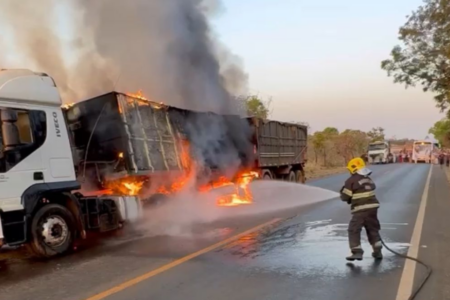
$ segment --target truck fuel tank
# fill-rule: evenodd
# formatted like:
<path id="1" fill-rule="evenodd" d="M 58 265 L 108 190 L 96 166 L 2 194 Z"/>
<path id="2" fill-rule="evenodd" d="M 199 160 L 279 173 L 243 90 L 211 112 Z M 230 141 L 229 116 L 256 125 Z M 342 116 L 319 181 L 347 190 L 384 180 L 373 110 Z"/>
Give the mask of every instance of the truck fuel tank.
<path id="1" fill-rule="evenodd" d="M 140 199 L 136 196 L 120 195 L 103 195 L 101 196 L 93 196 L 79 197 L 82 212 L 84 216 L 86 226 L 88 230 L 97 230 L 101 232 L 104 232 L 120 228 L 122 223 L 135 222 L 142 216 L 142 208 Z"/>
<path id="2" fill-rule="evenodd" d="M 112 197 L 116 204 L 119 210 L 120 217 L 119 218 L 120 222 L 134 222 L 139 220 L 142 216 L 142 205 L 140 200 L 138 196 L 116 196 Z"/>

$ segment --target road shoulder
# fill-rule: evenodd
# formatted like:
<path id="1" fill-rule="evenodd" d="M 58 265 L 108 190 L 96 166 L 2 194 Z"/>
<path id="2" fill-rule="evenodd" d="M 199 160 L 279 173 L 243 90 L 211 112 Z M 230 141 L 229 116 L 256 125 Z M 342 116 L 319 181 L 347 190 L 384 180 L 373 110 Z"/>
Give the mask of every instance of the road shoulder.
<path id="1" fill-rule="evenodd" d="M 450 299 L 450 202 L 450 170 L 447 168 L 442 169 L 438 166 L 432 166 L 433 170 L 429 188 L 428 200 L 419 251 L 419 258 L 429 265 L 433 270 L 433 274 L 419 295 L 419 299 L 435 300 Z M 416 267 L 415 282 L 416 287 L 425 275 L 425 271 L 423 267 L 419 265 Z"/>

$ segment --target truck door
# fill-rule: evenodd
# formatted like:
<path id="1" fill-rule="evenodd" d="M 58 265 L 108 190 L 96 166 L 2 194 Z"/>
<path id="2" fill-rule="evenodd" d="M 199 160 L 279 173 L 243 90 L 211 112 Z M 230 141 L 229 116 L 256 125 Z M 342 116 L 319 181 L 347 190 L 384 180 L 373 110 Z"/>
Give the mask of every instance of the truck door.
<path id="1" fill-rule="evenodd" d="M 44 182 L 42 157 L 40 149 L 46 138 L 46 125 L 45 112 L 36 110 L 31 110 L 11 108 L 0 108 L 1 139 L 0 150 L 0 208 L 4 211 L 9 211 L 22 209 L 23 205 L 21 199 L 25 190 L 36 184 Z"/>

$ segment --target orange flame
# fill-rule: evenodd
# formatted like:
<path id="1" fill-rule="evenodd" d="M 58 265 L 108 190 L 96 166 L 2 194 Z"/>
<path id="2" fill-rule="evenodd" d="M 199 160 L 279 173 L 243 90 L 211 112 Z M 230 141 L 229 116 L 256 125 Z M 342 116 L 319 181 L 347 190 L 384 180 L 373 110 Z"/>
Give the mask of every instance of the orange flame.
<path id="1" fill-rule="evenodd" d="M 164 106 L 163 102 L 160 102 L 158 103 L 150 100 L 143 94 L 142 90 L 139 90 L 135 93 L 126 93 L 127 96 L 137 99 L 142 100 L 143 101 L 136 101 L 137 105 L 140 106 L 147 106 L 151 104 L 152 107 L 156 109 L 160 109 Z M 128 99 L 128 102 L 133 104 L 136 102 L 132 99 Z"/>
<path id="2" fill-rule="evenodd" d="M 145 178 L 141 177 L 128 177 L 120 179 L 106 182 L 105 187 L 110 190 L 113 194 L 114 193 L 129 195 L 138 195 L 142 188 L 145 182 Z"/>
<path id="3" fill-rule="evenodd" d="M 143 100 L 148 101 L 148 100 L 144 95 L 142 91 L 143 90 L 139 90 L 135 93 L 127 93 L 125 94 L 131 97 Z"/>
<path id="4" fill-rule="evenodd" d="M 61 105 L 61 108 L 64 109 L 68 109 L 75 105 L 75 102 L 70 103 Z"/>
<path id="5" fill-rule="evenodd" d="M 249 185 L 251 181 L 259 176 L 258 172 L 251 171 L 247 172 L 241 174 L 238 178 L 235 185 L 235 193 L 234 193 L 219 197 L 217 201 L 217 205 L 222 206 L 234 206 L 253 203 L 253 197 L 249 189 Z"/>
<path id="6" fill-rule="evenodd" d="M 221 196 L 217 199 L 217 206 L 234 206 L 246 204 L 251 204 L 253 201 L 253 197 L 249 188 L 251 181 L 260 176 L 258 172 L 251 171 L 247 172 L 242 172 L 236 177 L 237 179 L 233 181 L 223 175 L 209 184 L 198 187 L 199 192 L 207 192 L 214 189 L 226 186 L 234 186 L 234 193 Z M 196 162 L 192 160 L 189 142 L 184 139 L 179 140 L 180 158 L 180 163 L 184 171 L 174 180 L 164 180 L 168 182 L 156 188 L 154 192 L 161 194 L 170 194 L 180 192 L 193 179 L 196 174 Z M 118 193 L 130 195 L 138 195 L 144 184 L 148 178 L 144 176 L 131 176 L 117 180 L 107 182 L 106 187 L 114 193 Z M 123 153 L 119 153 L 118 156 L 123 158 Z"/>

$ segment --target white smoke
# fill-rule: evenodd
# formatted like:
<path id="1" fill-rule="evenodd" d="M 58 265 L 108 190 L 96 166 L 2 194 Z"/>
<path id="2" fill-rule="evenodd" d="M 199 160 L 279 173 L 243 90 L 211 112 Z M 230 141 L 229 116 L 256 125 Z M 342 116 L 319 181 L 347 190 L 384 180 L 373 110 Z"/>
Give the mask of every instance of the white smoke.
<path id="1" fill-rule="evenodd" d="M 250 204 L 233 207 L 221 207 L 216 204 L 219 195 L 223 195 L 231 192 L 233 187 L 226 187 L 214 190 L 210 193 L 198 193 L 191 191 L 186 191 L 165 201 L 161 206 L 149 209 L 145 214 L 145 222 L 141 227 L 149 236 L 154 235 L 188 236 L 196 235 L 195 228 L 200 225 L 228 219 L 270 214 L 288 210 L 291 215 L 295 215 L 297 210 L 305 206 L 339 197 L 338 193 L 328 190 L 311 186 L 286 182 L 276 181 L 268 181 L 261 180 L 250 183 L 250 189 L 253 195 L 254 203 Z"/>

